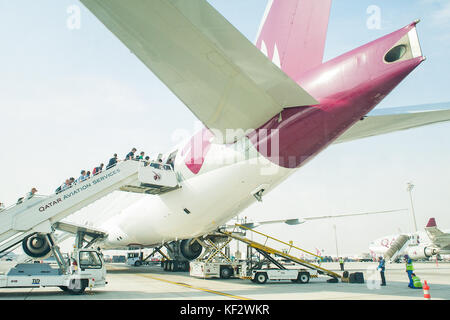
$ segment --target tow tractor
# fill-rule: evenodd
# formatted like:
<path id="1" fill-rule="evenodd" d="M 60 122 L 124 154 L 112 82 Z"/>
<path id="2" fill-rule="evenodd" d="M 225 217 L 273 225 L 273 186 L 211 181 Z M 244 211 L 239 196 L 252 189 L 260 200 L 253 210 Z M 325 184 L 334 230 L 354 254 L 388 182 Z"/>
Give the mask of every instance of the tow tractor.
<path id="1" fill-rule="evenodd" d="M 243 265 L 245 266 L 241 269 L 240 278 L 245 279 L 249 279 L 253 282 L 260 284 L 264 284 L 269 280 L 273 281 L 290 280 L 297 283 L 308 283 L 311 277 L 318 277 L 318 273 L 314 270 L 298 269 L 256 269 L 247 270 L 247 265 Z"/>

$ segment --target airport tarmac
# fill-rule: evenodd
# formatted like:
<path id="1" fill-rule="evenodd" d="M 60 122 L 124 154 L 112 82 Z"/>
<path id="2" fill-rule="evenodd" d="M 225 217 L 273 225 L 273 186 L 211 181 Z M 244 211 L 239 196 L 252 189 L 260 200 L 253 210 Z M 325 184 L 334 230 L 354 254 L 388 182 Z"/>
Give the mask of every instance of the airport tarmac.
<path id="1" fill-rule="evenodd" d="M 278 282 L 269 282 L 263 285 L 253 283 L 248 280 L 234 279 L 225 280 L 217 279 L 201 279 L 190 277 L 187 272 L 164 272 L 158 265 L 137 267 L 131 267 L 124 264 L 108 264 L 107 286 L 103 288 L 98 288 L 91 291 L 87 289 L 85 295 L 75 296 L 64 292 L 57 288 L 19 289 L 0 289 L 0 300 L 94 300 L 129 299 L 198 300 L 381 300 L 398 300 L 423 299 L 423 290 L 407 288 L 408 281 L 404 264 L 388 264 L 386 273 L 387 287 L 379 287 L 379 273 L 375 271 L 377 263 L 362 263 L 354 262 L 345 264 L 345 268 L 350 272 L 363 271 L 365 276 L 366 283 L 362 284 L 334 283 L 326 283 L 327 277 L 312 278 L 309 284 L 299 284 L 288 281 Z M 414 263 L 415 271 L 420 278 L 428 282 L 432 299 L 450 300 L 450 263 Z M 339 271 L 339 265 L 335 263 L 323 263 L 322 266 L 335 271 Z"/>

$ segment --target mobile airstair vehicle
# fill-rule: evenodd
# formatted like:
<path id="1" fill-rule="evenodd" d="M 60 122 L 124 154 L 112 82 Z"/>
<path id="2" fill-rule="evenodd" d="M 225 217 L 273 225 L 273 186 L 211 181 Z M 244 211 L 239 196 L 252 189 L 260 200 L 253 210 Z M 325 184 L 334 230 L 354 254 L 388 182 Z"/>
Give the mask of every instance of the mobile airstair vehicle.
<path id="1" fill-rule="evenodd" d="M 341 277 L 339 274 L 299 257 L 290 252 L 296 250 L 319 259 L 321 257 L 298 247 L 291 243 L 287 243 L 265 234 L 239 224 L 238 223 L 233 231 L 221 230 L 218 232 L 226 239 L 219 241 L 220 245 L 214 244 L 210 240 L 206 247 L 203 240 L 201 245 L 207 248 L 204 254 L 195 261 L 191 262 L 191 270 L 190 274 L 197 277 L 208 278 L 212 277 L 227 278 L 234 276 L 243 279 L 248 279 L 254 282 L 262 284 L 270 280 L 289 280 L 300 283 L 307 283 L 312 277 L 316 278 L 322 275 L 330 277 L 330 282 L 338 282 Z M 245 243 L 248 249 L 246 261 L 232 261 L 227 254 L 222 251 L 229 243 L 232 239 Z M 274 265 L 276 268 L 263 268 L 264 263 L 254 261 L 252 250 L 254 250 L 265 258 L 265 265 Z M 265 243 L 260 243 L 246 237 L 246 232 L 251 232 L 256 234 L 265 239 Z M 302 266 L 299 268 L 287 268 L 284 262 L 295 263 L 293 264 Z M 275 248 L 266 244 L 268 240 L 273 241 L 277 247 L 281 245 L 285 248 Z"/>
<path id="2" fill-rule="evenodd" d="M 57 264 L 57 268 L 50 263 L 20 263 L 13 267 L 5 274 L 0 274 L 0 288 L 29 288 L 52 287 L 57 287 L 72 294 L 82 294 L 86 288 L 94 289 L 92 288 L 102 287 L 106 285 L 106 268 L 103 261 L 101 253 L 93 249 L 80 249 L 76 250 L 67 258 L 61 255 L 56 258 Z M 53 250 L 58 250 L 54 247 Z"/>
<path id="3" fill-rule="evenodd" d="M 72 224 L 60 222 L 61 220 L 116 190 L 138 193 L 155 194 L 162 194 L 179 188 L 177 177 L 171 166 L 131 160 L 117 163 L 114 167 L 104 171 L 63 191 L 47 197 L 39 196 L 32 197 L 4 210 L 0 214 L 0 258 L 21 245 L 26 255 L 35 260 L 43 260 L 53 254 L 59 267 L 54 269 L 48 264 L 20 263 L 6 273 L 0 276 L 0 287 L 26 287 L 55 286 L 63 288 L 74 293 L 83 292 L 86 287 L 92 287 L 104 284 L 106 271 L 100 253 L 94 250 L 89 249 L 97 240 L 107 237 L 107 233 Z M 60 251 L 55 236 L 56 229 L 76 236 L 75 252 L 68 258 L 63 256 Z"/>

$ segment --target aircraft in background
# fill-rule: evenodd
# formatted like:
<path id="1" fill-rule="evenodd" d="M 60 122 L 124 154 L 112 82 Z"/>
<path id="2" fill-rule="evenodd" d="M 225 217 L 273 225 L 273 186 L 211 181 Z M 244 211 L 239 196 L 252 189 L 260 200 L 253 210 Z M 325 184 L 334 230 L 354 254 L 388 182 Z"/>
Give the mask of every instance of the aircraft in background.
<path id="1" fill-rule="evenodd" d="M 203 249 L 195 239 L 215 231 L 254 202 L 259 201 L 287 178 L 332 144 L 450 120 L 450 105 L 431 105 L 423 107 L 385 109 L 372 111 L 399 83 L 424 61 L 416 29 L 417 20 L 394 32 L 326 62 L 323 58 L 332 0 L 269 0 L 254 46 L 205 0 L 176 1 L 172 0 L 147 1 L 129 0 L 80 0 L 83 4 L 191 110 L 204 125 L 203 129 L 162 156 L 162 160 L 173 164 L 180 188 L 158 195 L 137 195 L 115 191 L 117 213 L 109 219 L 100 219 L 86 207 L 83 218 L 76 214 L 68 220 L 80 221 L 108 234 L 100 246 L 105 249 L 170 245 L 177 253 L 174 259 L 196 259 Z"/>
<path id="2" fill-rule="evenodd" d="M 425 232 L 420 232 L 408 234 L 399 234 L 382 237 L 371 242 L 369 246 L 370 252 L 377 257 L 382 256 L 387 260 L 395 261 L 400 259 L 407 255 L 413 260 L 422 259 L 427 259 L 433 256 L 450 254 L 450 230 L 441 231 L 437 226 L 435 218 L 430 218 L 425 228 Z"/>

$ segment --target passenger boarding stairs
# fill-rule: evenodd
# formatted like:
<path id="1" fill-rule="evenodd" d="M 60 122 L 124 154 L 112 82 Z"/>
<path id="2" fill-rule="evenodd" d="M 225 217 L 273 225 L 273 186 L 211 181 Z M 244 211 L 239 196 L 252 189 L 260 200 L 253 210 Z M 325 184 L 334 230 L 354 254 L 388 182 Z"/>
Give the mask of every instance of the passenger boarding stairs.
<path id="1" fill-rule="evenodd" d="M 265 238 L 264 244 L 254 241 L 243 236 L 236 232 L 232 232 L 221 230 L 221 234 L 222 233 L 236 240 L 246 243 L 250 247 L 256 249 L 258 252 L 263 253 L 267 258 L 269 254 L 270 255 L 274 255 L 303 266 L 310 269 L 315 270 L 320 274 L 326 275 L 332 278 L 336 279 L 340 279 L 341 275 L 317 265 L 298 257 L 291 254 L 292 249 L 297 250 L 320 259 L 321 257 L 314 254 L 303 249 L 299 248 L 295 246 L 291 243 L 287 243 L 252 229 L 239 224 L 235 225 L 240 228 L 257 234 Z M 268 240 L 272 240 L 279 244 L 287 246 L 286 250 L 280 250 L 270 247 L 266 245 Z M 280 264 L 275 260 L 270 258 L 271 262 L 272 261 L 280 267 Z"/>
<path id="2" fill-rule="evenodd" d="M 390 247 L 384 255 L 385 262 L 386 261 L 395 261 L 395 260 L 398 256 L 408 244 L 409 236 L 407 235 L 400 235 L 396 240 Z"/>
<path id="3" fill-rule="evenodd" d="M 56 223 L 73 213 L 83 208 L 116 190 L 138 193 L 153 194 L 160 194 L 180 188 L 176 175 L 171 166 L 166 165 L 162 167 L 158 164 L 130 160 L 117 163 L 115 166 L 96 175 L 87 180 L 80 182 L 65 190 L 47 197 L 35 196 L 0 212 L 0 255 L 9 249 L 17 246 L 22 240 L 35 233 L 49 234 L 53 232 Z"/>

